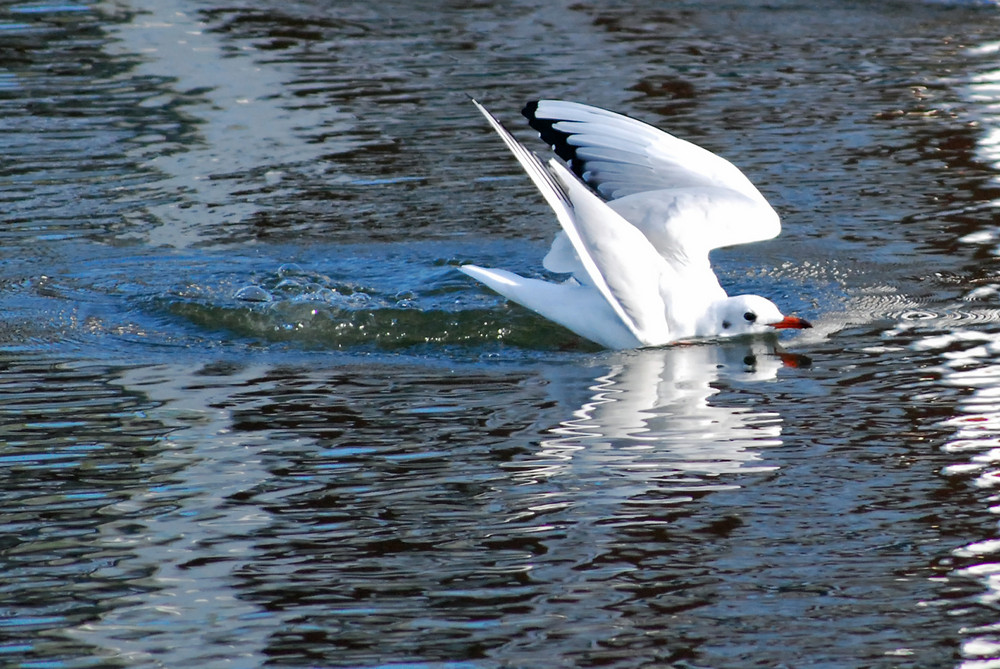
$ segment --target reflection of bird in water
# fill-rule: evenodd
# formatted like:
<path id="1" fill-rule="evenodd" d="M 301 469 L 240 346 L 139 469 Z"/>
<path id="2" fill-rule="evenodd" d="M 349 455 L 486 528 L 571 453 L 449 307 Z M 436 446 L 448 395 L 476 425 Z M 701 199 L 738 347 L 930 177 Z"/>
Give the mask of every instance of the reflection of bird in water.
<path id="1" fill-rule="evenodd" d="M 811 328 L 807 320 L 783 315 L 771 301 L 756 295 L 727 296 L 712 270 L 708 255 L 712 249 L 773 238 L 781 231 L 778 216 L 752 183 L 733 164 L 701 148 L 628 117 L 581 104 L 546 100 L 527 105 L 522 113 L 570 167 L 553 158 L 546 164 L 523 146 L 479 103 L 475 103 L 516 157 L 555 212 L 562 227 L 543 263 L 549 271 L 573 274 L 564 284 L 525 278 L 507 271 L 466 265 L 459 269 L 510 299 L 605 347 L 621 349 L 661 345 L 682 339 L 770 332 L 775 328 Z"/>
<path id="2" fill-rule="evenodd" d="M 715 475 L 761 469 L 759 449 L 780 444 L 781 418 L 771 410 L 756 409 L 749 400 L 730 406 L 711 399 L 720 393 L 719 381 L 753 384 L 773 380 L 782 367 L 808 366 L 808 358 L 782 351 L 771 341 L 744 338 L 714 343 L 683 345 L 618 353 L 601 358 L 601 371 L 595 377 L 593 368 L 555 366 L 547 370 L 550 392 L 559 395 L 560 404 L 578 407 L 552 431 L 554 438 L 543 441 L 534 461 L 533 476 L 553 476 L 590 465 L 614 468 L 617 476 L 633 471 L 656 477 L 684 475 L 687 482 L 693 472 Z"/>

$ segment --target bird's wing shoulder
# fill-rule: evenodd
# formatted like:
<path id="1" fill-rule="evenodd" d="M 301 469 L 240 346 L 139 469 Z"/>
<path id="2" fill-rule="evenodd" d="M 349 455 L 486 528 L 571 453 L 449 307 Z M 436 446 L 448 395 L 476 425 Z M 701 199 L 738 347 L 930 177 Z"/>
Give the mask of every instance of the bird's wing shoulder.
<path id="1" fill-rule="evenodd" d="M 780 233 L 780 223 L 777 213 L 765 202 L 728 189 L 712 187 L 690 187 L 686 188 L 669 188 L 632 194 L 609 202 L 609 206 L 641 231 L 662 256 L 669 261 L 683 264 L 707 261 L 708 253 L 713 249 L 770 239 Z"/>

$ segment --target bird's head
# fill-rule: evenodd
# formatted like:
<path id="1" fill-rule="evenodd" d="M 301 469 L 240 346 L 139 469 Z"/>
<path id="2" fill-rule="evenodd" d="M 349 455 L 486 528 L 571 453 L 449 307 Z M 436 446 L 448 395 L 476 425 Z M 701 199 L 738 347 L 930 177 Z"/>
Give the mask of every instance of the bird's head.
<path id="1" fill-rule="evenodd" d="M 804 319 L 793 316 L 785 316 L 774 303 L 767 299 L 756 295 L 740 295 L 725 299 L 712 315 L 713 321 L 712 326 L 717 330 L 714 334 L 725 336 L 771 332 L 776 329 L 795 329 L 812 328 L 811 324 Z"/>

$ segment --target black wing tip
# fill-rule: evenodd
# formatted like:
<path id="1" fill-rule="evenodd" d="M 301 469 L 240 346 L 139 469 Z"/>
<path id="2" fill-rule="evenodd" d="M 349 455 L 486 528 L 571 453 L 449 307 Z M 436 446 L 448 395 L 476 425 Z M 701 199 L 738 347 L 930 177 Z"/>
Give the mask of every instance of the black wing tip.
<path id="1" fill-rule="evenodd" d="M 541 139 L 552 148 L 559 157 L 568 162 L 571 168 L 577 175 L 582 177 L 583 166 L 581 162 L 576 159 L 576 147 L 568 143 L 568 139 L 571 135 L 553 128 L 560 119 L 546 119 L 537 117 L 537 113 L 540 102 L 539 100 L 533 100 L 526 103 L 521 112 L 528 121 L 529 125 L 538 132 Z"/>

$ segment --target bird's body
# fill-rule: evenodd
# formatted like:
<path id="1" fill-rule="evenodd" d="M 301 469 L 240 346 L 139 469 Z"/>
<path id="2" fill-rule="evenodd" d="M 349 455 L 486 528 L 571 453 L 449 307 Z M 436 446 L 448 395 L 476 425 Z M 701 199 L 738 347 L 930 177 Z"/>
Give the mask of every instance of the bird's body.
<path id="1" fill-rule="evenodd" d="M 562 284 L 522 277 L 508 271 L 465 265 L 459 269 L 504 296 L 598 344 L 617 349 L 658 346 L 682 339 L 765 332 L 773 328 L 810 327 L 805 320 L 784 316 L 772 302 L 756 295 L 727 296 L 712 270 L 708 255 L 711 249 L 772 238 L 781 231 L 778 216 L 752 183 L 732 164 L 706 150 L 629 117 L 577 103 L 545 100 L 527 104 L 522 114 L 567 164 L 554 158 L 545 163 L 516 140 L 482 105 L 475 103 L 518 160 L 556 214 L 562 228 L 542 264 L 548 271 L 573 275 Z"/>

